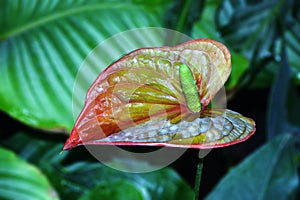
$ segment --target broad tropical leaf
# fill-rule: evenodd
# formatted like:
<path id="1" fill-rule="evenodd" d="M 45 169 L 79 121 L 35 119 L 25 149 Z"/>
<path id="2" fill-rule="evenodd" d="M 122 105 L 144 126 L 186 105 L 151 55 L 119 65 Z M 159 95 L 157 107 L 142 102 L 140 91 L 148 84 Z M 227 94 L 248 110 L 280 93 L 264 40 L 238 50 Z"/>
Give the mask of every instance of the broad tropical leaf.
<path id="1" fill-rule="evenodd" d="M 21 121 L 32 126 L 45 129 L 52 129 L 63 128 L 70 132 L 74 123 L 72 113 L 72 92 L 77 71 L 84 59 L 96 45 L 115 34 L 134 28 L 162 26 L 164 14 L 169 6 L 169 0 L 152 2 L 150 7 L 148 1 L 122 0 L 95 0 L 83 1 L 71 0 L 67 1 L 53 0 L 34 1 L 30 0 L 1 1 L 0 19 L 0 110 Z"/>
<path id="2" fill-rule="evenodd" d="M 230 74 L 231 66 L 230 53 L 223 44 L 209 39 L 198 39 L 173 47 L 145 48 L 133 51 L 112 64 L 99 75 L 87 93 L 85 105 L 75 124 L 72 134 L 66 143 L 64 149 L 68 149 L 81 144 L 109 144 L 132 145 L 159 145 L 204 148 L 220 147 L 243 141 L 255 131 L 255 125 L 252 120 L 230 110 L 215 110 L 208 106 L 212 99 L 224 84 Z M 201 105 L 193 106 L 199 101 Z"/>
<path id="3" fill-rule="evenodd" d="M 145 193 L 145 192 L 141 190 L 144 188 L 140 188 L 139 185 L 133 183 L 126 180 L 120 180 L 116 181 L 112 181 L 98 185 L 84 195 L 80 197 L 80 200 L 101 199 L 110 199 L 114 200 L 121 199 L 128 199 L 143 200 L 145 196 L 148 197 Z"/>
<path id="4" fill-rule="evenodd" d="M 8 139 L 0 142 L 0 144 L 8 149 L 12 149 L 23 159 L 33 164 L 41 170 L 55 188 L 55 192 L 59 194 L 60 199 L 77 199 L 82 195 L 86 193 L 98 193 L 91 188 L 105 187 L 106 189 L 109 186 L 113 188 L 118 188 L 116 191 L 124 190 L 121 185 L 111 185 L 118 184 L 119 181 L 126 181 L 138 186 L 139 190 L 141 189 L 145 198 L 156 199 L 168 199 L 172 200 L 187 199 L 193 199 L 193 190 L 174 170 L 168 167 L 153 172 L 145 173 L 127 173 L 106 166 L 97 162 L 85 161 L 91 159 L 91 155 L 87 152 L 83 152 L 79 158 L 76 152 L 65 152 L 62 154 L 57 154 L 61 149 L 63 144 L 36 137 L 26 132 L 20 132 Z M 147 169 L 153 169 L 153 166 L 146 162 L 137 161 L 133 159 L 124 161 L 125 160 L 115 158 L 112 162 L 120 168 L 125 168 L 132 169 L 133 167 Z M 29 182 L 31 189 L 35 188 L 34 194 L 38 193 L 44 185 L 40 184 L 38 189 L 34 184 Z M 19 163 L 16 170 L 25 172 L 30 174 L 25 166 Z M 69 162 L 69 158 L 76 155 L 76 162 Z M 34 183 L 43 182 L 43 178 L 39 177 Z M 0 159 L 1 164 L 1 155 L 5 157 L 8 155 L 1 152 Z M 8 162 L 8 158 L 3 158 L 3 162 Z M 39 196 L 38 200 L 41 199 L 48 199 Z M 0 186 L 0 200 L 2 195 Z M 23 192 L 29 194 L 31 190 Z M 0 175 L 0 183 L 3 176 Z M 9 164 L 5 163 L 4 168 Z M 20 197 L 15 199 L 25 199 Z M 18 183 L 24 183 L 22 180 Z"/>
<path id="5" fill-rule="evenodd" d="M 49 182 L 46 178 L 37 168 L 30 164 L 19 158 L 12 152 L 4 148 L 0 148 L 0 199 L 13 200 L 13 199 L 36 200 L 40 199 L 51 200 L 59 199 L 55 191 L 52 187 Z"/>
<path id="6" fill-rule="evenodd" d="M 297 199 L 297 194 L 299 190 L 298 166 L 299 162 L 298 158 L 299 152 L 295 147 L 295 137 L 289 134 L 281 134 L 269 141 L 249 156 L 237 166 L 230 169 L 226 176 L 221 180 L 207 197 L 206 200 L 227 199 L 229 195 L 231 200 L 272 199 Z"/>

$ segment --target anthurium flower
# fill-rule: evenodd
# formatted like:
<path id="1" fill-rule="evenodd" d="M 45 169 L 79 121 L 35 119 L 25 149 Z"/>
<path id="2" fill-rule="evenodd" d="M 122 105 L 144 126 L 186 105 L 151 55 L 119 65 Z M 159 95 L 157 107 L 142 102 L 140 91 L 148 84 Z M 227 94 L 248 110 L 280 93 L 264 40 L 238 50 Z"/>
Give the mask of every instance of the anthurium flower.
<path id="1" fill-rule="evenodd" d="M 231 71 L 231 56 L 227 48 L 221 43 L 208 39 L 197 39 L 172 47 L 144 48 L 138 49 L 124 56 L 106 68 L 96 79 L 87 93 L 84 107 L 77 119 L 71 134 L 64 146 L 64 151 L 83 144 L 116 145 L 138 145 L 195 148 L 201 149 L 228 146 L 246 140 L 255 132 L 255 123 L 252 119 L 247 118 L 236 112 L 226 109 L 215 109 L 209 105 L 211 100 L 223 86 Z"/>

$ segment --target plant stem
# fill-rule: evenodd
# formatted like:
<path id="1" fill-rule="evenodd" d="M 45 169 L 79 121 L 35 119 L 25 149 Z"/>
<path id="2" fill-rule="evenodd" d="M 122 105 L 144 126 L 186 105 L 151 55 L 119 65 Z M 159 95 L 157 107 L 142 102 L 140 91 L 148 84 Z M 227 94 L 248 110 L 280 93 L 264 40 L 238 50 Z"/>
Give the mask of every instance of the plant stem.
<path id="1" fill-rule="evenodd" d="M 203 164 L 203 158 L 201 158 L 200 157 L 199 162 L 197 166 L 196 176 L 194 188 L 195 196 L 195 200 L 198 200 L 199 198 L 200 185 L 201 181 L 202 172 Z"/>

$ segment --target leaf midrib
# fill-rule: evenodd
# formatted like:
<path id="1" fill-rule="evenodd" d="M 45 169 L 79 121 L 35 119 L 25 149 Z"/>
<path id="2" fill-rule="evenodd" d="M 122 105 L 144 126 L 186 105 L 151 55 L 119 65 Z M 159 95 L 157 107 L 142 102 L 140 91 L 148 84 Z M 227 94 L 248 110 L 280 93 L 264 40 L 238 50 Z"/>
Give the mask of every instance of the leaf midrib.
<path id="1" fill-rule="evenodd" d="M 139 8 L 139 9 L 143 9 L 144 7 L 137 5 L 132 4 L 129 6 L 128 4 L 122 3 L 114 4 L 116 3 L 100 3 L 102 4 L 97 4 L 87 5 L 76 7 L 66 10 L 55 13 L 50 14 L 29 22 L 13 29 L 7 31 L 0 34 L 0 41 L 6 40 L 8 38 L 13 37 L 29 30 L 53 21 L 69 16 L 81 13 L 88 11 L 102 10 L 109 9 L 117 10 L 118 9 L 135 10 Z"/>

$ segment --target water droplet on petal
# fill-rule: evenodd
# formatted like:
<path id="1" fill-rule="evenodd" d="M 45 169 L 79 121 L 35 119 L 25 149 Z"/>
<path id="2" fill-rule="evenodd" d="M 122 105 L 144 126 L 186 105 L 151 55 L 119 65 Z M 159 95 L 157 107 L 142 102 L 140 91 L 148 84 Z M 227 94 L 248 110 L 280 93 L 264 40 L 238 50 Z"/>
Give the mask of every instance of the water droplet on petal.
<path id="1" fill-rule="evenodd" d="M 102 93 L 104 89 L 101 87 L 99 87 L 95 90 L 99 93 Z"/>

